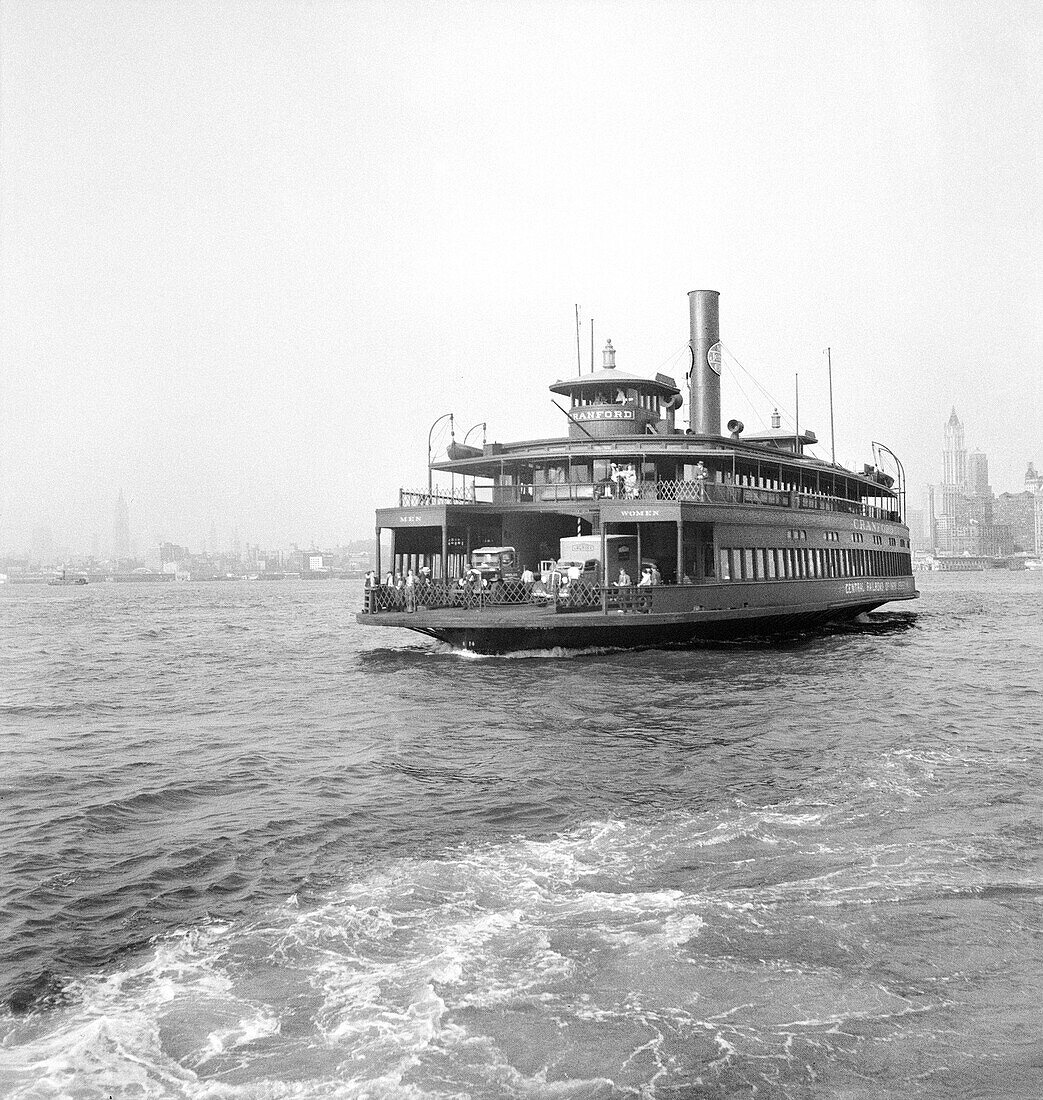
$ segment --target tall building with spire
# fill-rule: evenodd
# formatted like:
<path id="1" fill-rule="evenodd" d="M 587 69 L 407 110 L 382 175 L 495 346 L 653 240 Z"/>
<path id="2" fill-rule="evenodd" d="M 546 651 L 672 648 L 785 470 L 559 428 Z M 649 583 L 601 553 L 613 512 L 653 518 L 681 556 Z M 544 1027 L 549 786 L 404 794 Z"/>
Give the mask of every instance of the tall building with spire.
<path id="1" fill-rule="evenodd" d="M 113 526 L 113 557 L 117 560 L 129 559 L 131 555 L 128 509 L 122 491 L 120 489 L 114 511 Z"/>
<path id="2" fill-rule="evenodd" d="M 967 478 L 967 455 L 964 439 L 964 428 L 953 407 L 948 421 L 944 428 L 943 473 L 942 483 L 962 490 Z"/>
<path id="3" fill-rule="evenodd" d="M 994 512 L 995 499 L 989 480 L 987 455 L 977 450 L 967 453 L 963 426 L 954 407 L 943 431 L 942 480 L 938 486 L 928 487 L 928 497 L 932 510 L 930 517 L 930 542 L 933 552 L 944 555 L 999 556 L 1011 552 L 1011 530 L 1009 525 L 997 524 Z"/>
<path id="4" fill-rule="evenodd" d="M 948 554 L 970 552 L 969 516 L 965 504 L 967 472 L 967 455 L 962 424 L 953 408 L 944 429 L 942 480 L 935 495 L 936 530 L 935 547 L 937 552 Z"/>

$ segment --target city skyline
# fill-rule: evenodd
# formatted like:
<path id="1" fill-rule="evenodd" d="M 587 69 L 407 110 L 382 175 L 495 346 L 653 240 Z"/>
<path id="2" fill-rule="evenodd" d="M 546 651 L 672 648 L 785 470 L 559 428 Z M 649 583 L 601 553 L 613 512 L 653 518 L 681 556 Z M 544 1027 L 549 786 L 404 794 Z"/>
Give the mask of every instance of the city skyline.
<path id="1" fill-rule="evenodd" d="M 34 525 L 25 545 L 0 546 L 0 557 L 16 557 L 27 556 L 31 559 L 56 561 L 64 555 L 103 561 L 131 559 L 141 561 L 152 550 L 164 544 L 184 545 L 201 554 L 239 554 L 243 547 L 273 547 L 312 549 L 346 546 L 365 541 L 372 541 L 373 536 L 364 532 L 328 540 L 310 538 L 266 539 L 240 536 L 238 525 L 226 522 L 211 522 L 207 532 L 195 532 L 196 536 L 139 528 L 135 523 L 131 505 L 126 500 L 122 490 L 117 490 L 107 534 L 101 534 L 107 524 L 100 520 L 87 542 L 76 543 L 64 536 L 60 527 L 53 527 L 44 516 Z"/>
<path id="2" fill-rule="evenodd" d="M 107 541 L 99 533 L 106 525 L 99 519 L 88 540 L 78 544 L 62 535 L 60 527 L 52 526 L 43 518 L 38 519 L 24 545 L 0 545 L 0 555 L 16 556 L 27 553 L 37 557 L 36 545 L 44 538 L 49 551 L 92 557 L 99 560 L 132 556 L 140 560 L 148 550 L 166 542 L 196 547 L 200 553 L 230 553 L 239 545 L 321 548 L 347 545 L 372 539 L 372 533 L 365 528 L 366 517 L 360 517 L 356 529 L 332 538 L 303 537 L 269 538 L 240 535 L 239 525 L 227 519 L 211 519 L 205 531 L 190 532 L 141 526 L 131 523 L 131 509 L 119 488 L 113 503 L 112 536 Z M 917 494 L 926 494 L 934 484 L 955 486 L 976 485 L 979 492 L 995 492 L 995 496 L 1021 492 L 1024 487 L 1024 469 L 1034 469 L 1035 455 L 1021 461 L 1022 475 L 1006 486 L 992 486 L 989 474 L 989 455 L 983 448 L 966 446 L 966 428 L 953 404 L 942 428 L 943 444 L 939 478 L 930 476 L 918 482 L 915 477 L 908 477 L 907 484 L 912 492 L 910 507 L 915 503 Z M 135 552 L 122 554 L 117 551 L 117 528 L 126 527 L 125 546 Z M 1019 459 L 1008 455 L 1007 468 L 1017 468 Z"/>
<path id="3" fill-rule="evenodd" d="M 994 492 L 989 473 L 989 456 L 980 449 L 967 449 L 965 425 L 953 406 L 941 432 L 940 479 L 923 485 L 922 508 L 909 524 L 920 549 L 944 556 L 1002 557 L 1015 552 L 1038 553 L 1043 545 L 1043 481 L 1036 472 L 1033 459 L 1027 460 L 1024 473 L 1017 488 Z"/>

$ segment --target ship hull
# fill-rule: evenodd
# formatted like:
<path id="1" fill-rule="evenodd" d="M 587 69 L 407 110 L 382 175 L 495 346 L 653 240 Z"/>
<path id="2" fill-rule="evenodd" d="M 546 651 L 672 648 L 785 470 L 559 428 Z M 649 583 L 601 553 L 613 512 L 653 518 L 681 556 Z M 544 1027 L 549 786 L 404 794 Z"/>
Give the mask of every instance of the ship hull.
<path id="1" fill-rule="evenodd" d="M 758 603 L 741 607 L 643 613 L 590 611 L 577 613 L 555 613 L 554 609 L 523 606 L 469 610 L 461 608 L 357 615 L 359 623 L 367 625 L 404 628 L 433 637 L 456 648 L 482 654 L 502 654 L 522 651 L 587 648 L 642 648 L 679 646 L 756 637 L 782 637 L 798 635 L 832 622 L 844 622 L 892 601 L 915 599 L 918 594 L 910 583 L 870 599 L 863 593 L 857 598 L 835 597 L 828 582 L 821 582 L 820 598 Z M 699 597 L 707 603 L 710 594 L 704 590 Z"/>

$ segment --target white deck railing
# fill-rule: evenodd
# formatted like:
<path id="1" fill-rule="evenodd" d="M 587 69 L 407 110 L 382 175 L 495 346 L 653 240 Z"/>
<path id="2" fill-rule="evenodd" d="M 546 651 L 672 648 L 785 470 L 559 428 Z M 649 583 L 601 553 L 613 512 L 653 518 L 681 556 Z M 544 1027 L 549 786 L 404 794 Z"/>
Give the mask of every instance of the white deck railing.
<path id="1" fill-rule="evenodd" d="M 899 510 L 882 508 L 865 502 L 823 494 L 782 489 L 691 480 L 659 480 L 622 488 L 614 483 L 569 482 L 545 485 L 480 486 L 460 491 L 437 489 L 430 492 L 400 489 L 399 507 L 453 504 L 479 504 L 500 505 L 602 500 L 640 500 L 719 505 L 784 507 L 807 511 L 839 512 L 881 520 L 899 522 Z"/>

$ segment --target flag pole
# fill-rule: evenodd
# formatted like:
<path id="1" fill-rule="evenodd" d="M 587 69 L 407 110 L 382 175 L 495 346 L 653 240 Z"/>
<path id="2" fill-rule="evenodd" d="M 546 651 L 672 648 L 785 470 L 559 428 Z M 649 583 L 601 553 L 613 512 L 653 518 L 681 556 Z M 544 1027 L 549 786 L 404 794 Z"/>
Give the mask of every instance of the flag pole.
<path id="1" fill-rule="evenodd" d="M 835 448 L 834 413 L 831 362 L 831 347 L 824 349 L 827 356 L 827 364 L 829 388 L 830 418 L 832 465 L 836 466 Z"/>

